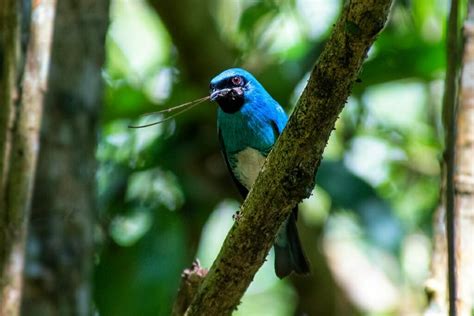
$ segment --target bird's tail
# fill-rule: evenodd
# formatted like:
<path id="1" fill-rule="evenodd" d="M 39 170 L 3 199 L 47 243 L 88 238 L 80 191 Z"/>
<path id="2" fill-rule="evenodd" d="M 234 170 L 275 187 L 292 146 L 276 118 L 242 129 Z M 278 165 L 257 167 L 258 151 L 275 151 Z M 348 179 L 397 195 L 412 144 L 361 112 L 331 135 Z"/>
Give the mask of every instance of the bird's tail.
<path id="1" fill-rule="evenodd" d="M 296 222 L 298 209 L 296 207 L 287 220 L 280 229 L 274 245 L 275 253 L 275 273 L 280 278 L 286 277 L 293 271 L 298 274 L 308 274 L 310 271 L 310 267 L 302 248 L 297 229 Z"/>

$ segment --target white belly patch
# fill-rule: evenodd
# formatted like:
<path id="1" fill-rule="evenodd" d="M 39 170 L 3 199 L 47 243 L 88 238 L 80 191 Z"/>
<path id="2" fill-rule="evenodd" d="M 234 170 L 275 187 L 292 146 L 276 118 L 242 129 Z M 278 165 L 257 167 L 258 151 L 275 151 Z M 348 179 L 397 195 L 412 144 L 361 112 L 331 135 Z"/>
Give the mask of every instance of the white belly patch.
<path id="1" fill-rule="evenodd" d="M 253 185 L 262 167 L 266 157 L 262 155 L 259 151 L 253 148 L 248 147 L 235 155 L 235 175 L 238 180 L 249 190 Z"/>

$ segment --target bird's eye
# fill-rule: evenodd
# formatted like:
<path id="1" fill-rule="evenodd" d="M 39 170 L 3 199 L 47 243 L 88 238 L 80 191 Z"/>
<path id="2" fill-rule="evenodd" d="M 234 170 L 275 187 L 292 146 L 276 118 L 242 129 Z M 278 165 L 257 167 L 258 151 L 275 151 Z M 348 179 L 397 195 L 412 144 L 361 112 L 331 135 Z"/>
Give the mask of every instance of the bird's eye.
<path id="1" fill-rule="evenodd" d="M 242 85 L 243 80 L 242 79 L 240 76 L 235 76 L 231 78 L 231 81 L 233 85 L 238 86 Z"/>

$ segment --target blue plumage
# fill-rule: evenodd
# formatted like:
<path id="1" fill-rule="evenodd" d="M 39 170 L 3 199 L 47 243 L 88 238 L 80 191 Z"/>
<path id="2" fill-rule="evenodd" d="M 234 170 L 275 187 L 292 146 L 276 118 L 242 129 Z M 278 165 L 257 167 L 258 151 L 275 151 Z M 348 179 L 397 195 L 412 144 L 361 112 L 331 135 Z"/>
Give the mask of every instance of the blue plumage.
<path id="1" fill-rule="evenodd" d="M 237 68 L 232 68 L 221 73 L 211 80 L 210 86 L 211 90 L 211 99 L 219 104 L 217 118 L 219 139 L 226 162 L 241 194 L 245 198 L 256 178 L 268 154 L 287 123 L 287 117 L 282 107 L 275 101 L 258 81 L 247 71 Z M 297 207 L 282 227 L 275 241 L 275 272 L 281 279 L 294 271 L 301 274 L 309 273 L 309 265 L 302 251 L 296 227 Z"/>
<path id="2" fill-rule="evenodd" d="M 258 150 L 267 155 L 287 122 L 287 117 L 281 106 L 274 100 L 254 77 L 246 71 L 241 69 L 229 69 L 220 74 L 211 81 L 211 86 L 216 84 L 225 78 L 236 76 L 242 76 L 246 81 L 244 84 L 244 105 L 237 111 L 233 113 L 227 113 L 221 108 L 218 109 L 218 127 L 221 131 L 226 144 L 226 148 L 228 152 L 233 152 L 242 150 L 249 146 Z"/>

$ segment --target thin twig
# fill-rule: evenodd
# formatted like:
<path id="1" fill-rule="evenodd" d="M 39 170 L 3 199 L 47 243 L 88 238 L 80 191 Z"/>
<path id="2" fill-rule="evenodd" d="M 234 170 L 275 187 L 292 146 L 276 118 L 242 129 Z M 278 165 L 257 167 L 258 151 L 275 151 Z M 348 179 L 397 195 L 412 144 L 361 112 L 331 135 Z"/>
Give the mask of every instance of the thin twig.
<path id="1" fill-rule="evenodd" d="M 445 148 L 444 157 L 446 172 L 446 189 L 445 193 L 446 207 L 446 225 L 448 260 L 448 286 L 449 308 L 449 316 L 457 316 L 456 300 L 457 296 L 456 263 L 456 232 L 454 178 L 455 146 L 456 132 L 456 116 L 459 64 L 459 47 L 458 14 L 459 16 L 458 0 L 452 0 L 448 22 L 447 45 L 447 65 L 445 83 L 445 91 L 443 103 L 443 121 L 445 129 Z"/>

